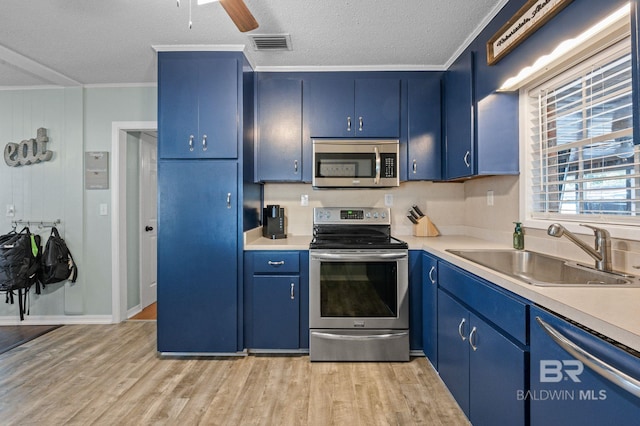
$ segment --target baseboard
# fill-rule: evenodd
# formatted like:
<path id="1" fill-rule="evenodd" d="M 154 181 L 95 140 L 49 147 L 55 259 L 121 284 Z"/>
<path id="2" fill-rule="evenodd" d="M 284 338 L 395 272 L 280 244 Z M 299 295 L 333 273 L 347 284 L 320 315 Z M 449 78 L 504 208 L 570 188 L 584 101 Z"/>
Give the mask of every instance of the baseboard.
<path id="1" fill-rule="evenodd" d="M 127 311 L 127 319 L 129 319 L 141 312 L 143 310 L 140 304 L 137 305 Z"/>
<path id="2" fill-rule="evenodd" d="M 21 321 L 18 316 L 0 316 L 0 325 L 55 325 L 92 324 L 113 324 L 113 319 L 111 315 L 79 315 L 75 316 L 53 315 L 49 316 L 41 315 L 25 315 L 24 320 Z"/>

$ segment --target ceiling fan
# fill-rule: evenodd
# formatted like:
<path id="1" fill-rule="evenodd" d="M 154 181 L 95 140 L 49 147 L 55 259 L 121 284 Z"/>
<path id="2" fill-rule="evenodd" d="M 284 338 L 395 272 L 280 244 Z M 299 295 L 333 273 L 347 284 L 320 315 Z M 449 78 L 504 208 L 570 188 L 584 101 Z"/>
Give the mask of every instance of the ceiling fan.
<path id="1" fill-rule="evenodd" d="M 218 1 L 238 28 L 240 32 L 247 32 L 256 29 L 259 25 L 247 7 L 243 0 L 197 0 L 197 4 L 201 5 Z M 177 6 L 180 7 L 180 0 L 177 0 Z M 191 28 L 192 24 L 190 16 L 189 27 Z M 190 9 L 191 7 L 191 0 L 190 2 Z"/>

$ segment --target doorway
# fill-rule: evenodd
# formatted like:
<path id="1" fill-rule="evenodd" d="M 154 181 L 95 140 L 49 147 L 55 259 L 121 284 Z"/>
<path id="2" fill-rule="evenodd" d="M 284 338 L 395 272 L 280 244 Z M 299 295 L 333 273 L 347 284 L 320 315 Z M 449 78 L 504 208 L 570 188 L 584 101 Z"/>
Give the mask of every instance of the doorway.
<path id="1" fill-rule="evenodd" d="M 112 129 L 111 200 L 112 204 L 111 232 L 112 240 L 112 323 L 121 322 L 141 312 L 143 308 L 155 302 L 156 262 L 156 238 L 157 186 L 156 182 L 157 170 L 157 122 L 113 122 Z"/>

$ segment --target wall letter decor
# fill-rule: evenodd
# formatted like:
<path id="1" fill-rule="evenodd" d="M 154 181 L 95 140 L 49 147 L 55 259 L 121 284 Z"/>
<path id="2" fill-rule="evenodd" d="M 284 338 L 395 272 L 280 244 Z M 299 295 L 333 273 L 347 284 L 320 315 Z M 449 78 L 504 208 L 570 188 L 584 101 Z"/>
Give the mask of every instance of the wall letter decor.
<path id="1" fill-rule="evenodd" d="M 46 144 L 49 140 L 47 136 L 45 128 L 39 128 L 37 131 L 37 137 L 27 140 L 22 140 L 19 144 L 11 142 L 6 145 L 4 151 L 4 158 L 7 165 L 14 167 L 22 165 L 28 165 L 37 163 L 43 161 L 48 161 L 52 158 L 53 152 L 46 150 Z"/>

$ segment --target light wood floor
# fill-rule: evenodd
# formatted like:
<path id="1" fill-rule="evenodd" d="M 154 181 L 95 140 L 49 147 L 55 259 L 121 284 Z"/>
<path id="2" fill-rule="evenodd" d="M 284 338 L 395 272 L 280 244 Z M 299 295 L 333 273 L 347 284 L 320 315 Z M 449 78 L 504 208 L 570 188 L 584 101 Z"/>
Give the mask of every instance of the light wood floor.
<path id="1" fill-rule="evenodd" d="M 0 355 L 0 425 L 269 425 L 453 425 L 469 424 L 425 358 L 416 358 L 407 363 L 310 363 L 307 356 L 252 356 L 236 358 L 162 359 L 156 355 L 156 322 L 129 321 L 114 325 L 67 325 Z"/>

